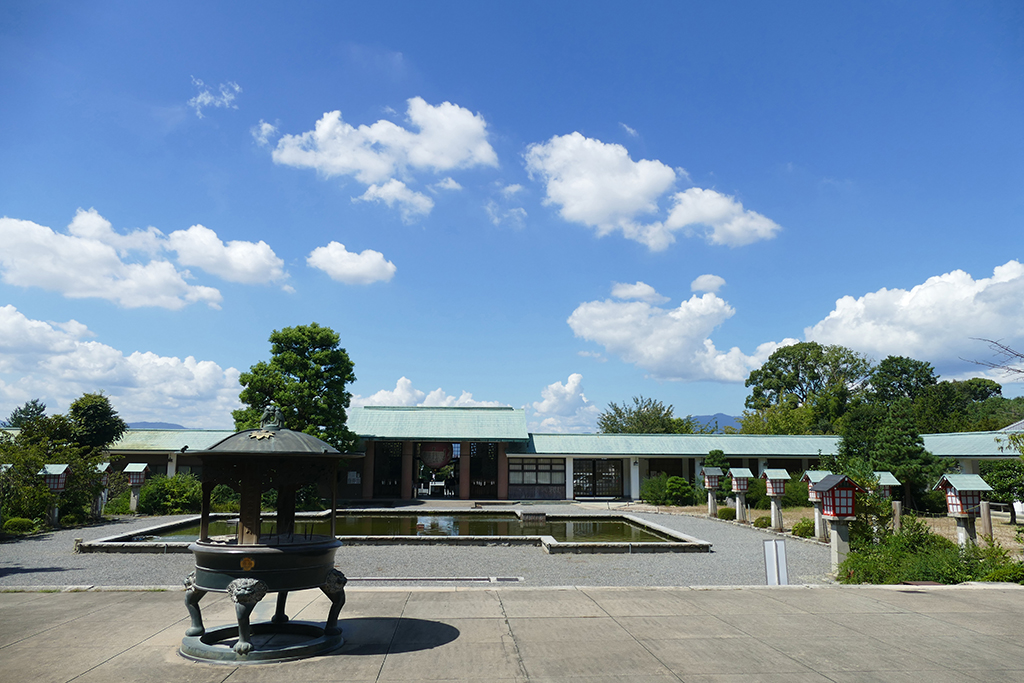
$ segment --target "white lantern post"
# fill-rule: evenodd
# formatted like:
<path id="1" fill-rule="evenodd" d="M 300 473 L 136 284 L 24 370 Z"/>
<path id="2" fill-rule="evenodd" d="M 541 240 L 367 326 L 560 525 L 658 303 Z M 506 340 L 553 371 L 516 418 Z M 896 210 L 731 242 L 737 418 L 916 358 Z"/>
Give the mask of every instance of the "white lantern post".
<path id="1" fill-rule="evenodd" d="M 729 474 L 732 478 L 732 490 L 735 495 L 736 503 L 736 520 L 740 522 L 747 522 L 747 510 L 745 496 L 749 486 L 749 479 L 754 478 L 753 473 L 747 468 L 731 468 Z"/>
<path id="2" fill-rule="evenodd" d="M 812 487 L 813 491 L 819 495 L 822 507 L 822 516 L 829 523 L 831 535 L 831 551 L 832 573 L 836 572 L 840 563 L 845 560 L 849 552 L 849 522 L 855 519 L 855 503 L 856 493 L 866 493 L 866 490 L 844 475 L 828 474 Z"/>
<path id="3" fill-rule="evenodd" d="M 112 469 L 109 462 L 104 462 L 96 465 L 96 470 L 100 477 L 102 489 L 94 501 L 94 513 L 97 517 L 102 516 L 103 510 L 108 499 L 109 474 Z"/>
<path id="4" fill-rule="evenodd" d="M 704 467 L 702 471 L 704 479 L 704 486 L 708 494 L 707 509 L 708 518 L 717 518 L 717 502 L 715 493 L 719 485 L 720 478 L 724 475 L 722 469 L 717 467 Z"/>
<path id="5" fill-rule="evenodd" d="M 823 518 L 821 497 L 819 493 L 813 490 L 814 485 L 818 483 L 826 476 L 832 473 L 828 471 L 807 470 L 804 474 L 800 481 L 808 483 L 808 497 L 814 508 L 814 529 L 815 537 L 820 541 L 828 541 L 828 528 Z"/>
<path id="6" fill-rule="evenodd" d="M 944 474 L 932 490 L 944 489 L 946 493 L 947 509 L 948 516 L 956 519 L 958 541 L 961 546 L 965 546 L 969 543 L 976 543 L 976 536 L 975 519 L 980 514 L 981 492 L 993 490 L 978 474 Z"/>
<path id="7" fill-rule="evenodd" d="M 137 512 L 141 487 L 145 480 L 148 467 L 147 463 L 129 463 L 123 470 L 128 477 L 131 489 L 129 510 L 133 513 Z"/>
<path id="8" fill-rule="evenodd" d="M 766 491 L 771 501 L 771 515 L 772 529 L 781 532 L 783 529 L 781 498 L 785 492 L 785 482 L 791 478 L 788 472 L 784 469 L 767 469 L 762 473 L 761 478 L 766 480 Z"/>

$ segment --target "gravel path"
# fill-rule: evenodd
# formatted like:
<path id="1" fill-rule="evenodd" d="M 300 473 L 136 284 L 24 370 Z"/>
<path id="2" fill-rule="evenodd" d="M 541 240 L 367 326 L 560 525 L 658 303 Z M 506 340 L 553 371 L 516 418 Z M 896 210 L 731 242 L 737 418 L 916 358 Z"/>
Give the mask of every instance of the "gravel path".
<path id="1" fill-rule="evenodd" d="M 364 582 L 359 578 L 383 578 L 522 577 L 522 583 L 504 584 L 512 586 L 670 586 L 765 585 L 763 541 L 775 535 L 748 527 L 691 516 L 640 511 L 634 507 L 620 510 L 713 543 L 713 553 L 603 554 L 547 554 L 539 547 L 503 546 L 421 546 L 345 546 L 337 552 L 337 566 L 353 580 L 352 585 L 459 585 L 446 581 L 428 580 L 393 582 L 376 580 Z M 73 554 L 74 539 L 92 540 L 184 518 L 183 516 L 118 520 L 92 527 L 60 531 L 0 544 L 0 588 L 18 586 L 177 586 L 194 567 L 191 554 Z M 829 583 L 829 551 L 826 546 L 786 537 L 790 583 Z M 611 514 L 617 512 L 588 505 L 530 505 L 528 510 L 556 514 Z"/>

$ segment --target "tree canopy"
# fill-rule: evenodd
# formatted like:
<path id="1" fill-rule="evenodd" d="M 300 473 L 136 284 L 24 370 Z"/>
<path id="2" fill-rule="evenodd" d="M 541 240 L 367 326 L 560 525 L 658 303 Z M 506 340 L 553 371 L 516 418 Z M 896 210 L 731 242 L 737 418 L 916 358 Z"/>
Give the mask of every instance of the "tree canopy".
<path id="1" fill-rule="evenodd" d="M 13 410 L 7 420 L 0 423 L 0 427 L 13 428 L 21 428 L 26 422 L 45 416 L 46 405 L 39 399 L 32 399 L 21 406 Z"/>
<path id="2" fill-rule="evenodd" d="M 671 433 L 675 434 L 712 433 L 716 430 L 714 426 L 699 423 L 690 416 L 679 418 L 673 415 L 673 406 L 667 406 L 661 401 L 641 396 L 633 396 L 631 406 L 624 401 L 621 405 L 611 402 L 606 410 L 598 416 L 598 427 L 602 433 L 629 433 L 652 434 Z"/>
<path id="3" fill-rule="evenodd" d="M 236 430 L 257 428 L 264 409 L 273 403 L 281 408 L 287 428 L 317 436 L 343 451 L 350 450 L 357 439 L 345 426 L 351 396 L 345 387 L 355 380 L 353 364 L 344 348 L 340 348 L 340 336 L 331 329 L 314 323 L 276 330 L 270 335 L 271 357 L 269 362 L 259 362 L 240 375 L 241 392 L 239 398 L 246 407 L 233 412 Z"/>

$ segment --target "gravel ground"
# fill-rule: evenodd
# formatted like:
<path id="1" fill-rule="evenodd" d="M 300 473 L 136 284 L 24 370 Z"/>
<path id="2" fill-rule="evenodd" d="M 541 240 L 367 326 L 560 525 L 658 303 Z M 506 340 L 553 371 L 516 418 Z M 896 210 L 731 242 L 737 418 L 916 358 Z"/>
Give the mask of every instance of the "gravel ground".
<path id="1" fill-rule="evenodd" d="M 753 528 L 686 515 L 642 512 L 633 506 L 618 509 L 712 543 L 713 553 L 603 554 L 546 554 L 540 547 L 502 546 L 419 546 L 345 546 L 337 552 L 337 565 L 352 581 L 352 587 L 399 585 L 461 585 L 435 579 L 461 577 L 522 577 L 522 583 L 503 584 L 509 586 L 678 586 L 765 585 L 763 541 L 777 536 Z M 73 554 L 74 539 L 92 540 L 184 518 L 183 516 L 118 520 L 91 527 L 59 531 L 0 544 L 0 588 L 18 586 L 177 586 L 194 567 L 191 554 Z M 787 536 L 786 543 L 790 584 L 830 583 L 828 547 Z M 529 505 L 529 511 L 556 513 L 605 514 L 617 512 L 592 505 Z M 382 581 L 378 579 L 414 577 L 420 581 Z"/>

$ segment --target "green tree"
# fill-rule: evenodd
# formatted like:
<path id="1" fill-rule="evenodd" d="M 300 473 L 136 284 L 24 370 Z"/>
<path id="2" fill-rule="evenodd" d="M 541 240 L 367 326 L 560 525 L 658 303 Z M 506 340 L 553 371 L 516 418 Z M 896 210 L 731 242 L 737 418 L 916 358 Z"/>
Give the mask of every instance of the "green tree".
<path id="1" fill-rule="evenodd" d="M 751 372 L 744 385 L 752 389 L 745 403 L 746 407 L 756 413 L 767 413 L 774 408 L 778 418 L 784 411 L 805 409 L 806 415 L 799 415 L 799 422 L 792 422 L 785 431 L 777 431 L 786 420 L 777 420 L 774 430 L 761 433 L 835 433 L 838 421 L 846 411 L 849 404 L 862 393 L 871 370 L 871 364 L 864 356 L 845 347 L 833 345 L 823 346 L 815 342 L 803 342 L 777 349 L 760 368 Z M 756 433 L 756 418 L 750 418 L 749 432 L 745 421 L 743 432 Z M 795 431 L 802 422 L 807 425 L 806 431 Z M 771 418 L 767 414 L 763 421 L 767 424 Z"/>
<path id="2" fill-rule="evenodd" d="M 890 355 L 877 364 L 869 378 L 872 400 L 887 404 L 898 398 L 907 398 L 914 400 L 928 387 L 936 384 L 938 380 L 932 364 L 902 356 L 894 356 Z"/>
<path id="3" fill-rule="evenodd" d="M 992 380 L 981 378 L 973 378 L 965 381 L 942 381 L 923 390 L 913 403 L 914 420 L 918 431 L 922 433 L 945 433 L 971 430 L 972 424 L 969 414 L 973 405 L 1001 395 L 1001 386 Z"/>
<path id="4" fill-rule="evenodd" d="M 873 470 L 880 471 L 889 470 L 902 484 L 905 503 L 909 508 L 913 506 L 913 498 L 920 495 L 940 477 L 946 466 L 924 448 L 923 441 L 915 427 L 909 398 L 902 398 L 893 401 L 879 430 L 876 442 L 872 450 L 870 464 Z"/>
<path id="5" fill-rule="evenodd" d="M 613 402 L 609 403 L 609 407 L 598 416 L 598 426 L 601 433 L 628 433 L 651 434 L 671 433 L 678 434 L 703 433 L 713 433 L 715 429 L 713 425 L 702 425 L 690 416 L 679 418 L 673 416 L 673 406 L 667 406 L 661 401 L 641 396 L 634 396 L 632 406 L 624 402 L 621 406 Z"/>
<path id="6" fill-rule="evenodd" d="M 345 387 L 355 380 L 354 367 L 345 349 L 341 348 L 339 335 L 329 328 L 314 324 L 285 328 L 270 334 L 271 358 L 269 362 L 259 362 L 240 375 L 241 392 L 239 398 L 246 407 L 233 412 L 236 430 L 257 428 L 264 409 L 275 402 L 282 410 L 287 428 L 317 436 L 343 451 L 350 450 L 355 444 L 356 438 L 345 426 L 351 396 Z"/>
<path id="7" fill-rule="evenodd" d="M 128 426 L 113 408 L 108 397 L 101 392 L 84 395 L 72 402 L 69 409 L 69 416 L 73 424 L 74 438 L 79 445 L 101 449 L 105 449 L 118 440 L 128 430 Z"/>
<path id="8" fill-rule="evenodd" d="M 1019 458 L 1004 460 L 982 461 L 980 467 L 981 476 L 994 490 L 988 495 L 989 499 L 995 502 L 1009 504 L 1010 516 L 1010 525 L 1017 525 L 1016 512 L 1013 505 L 1015 501 L 1024 500 L 1024 460 Z"/>
<path id="9" fill-rule="evenodd" d="M 19 428 L 28 421 L 45 416 L 46 405 L 39 399 L 32 399 L 21 406 L 13 410 L 8 419 L 0 424 L 0 427 L 13 428 Z"/>

